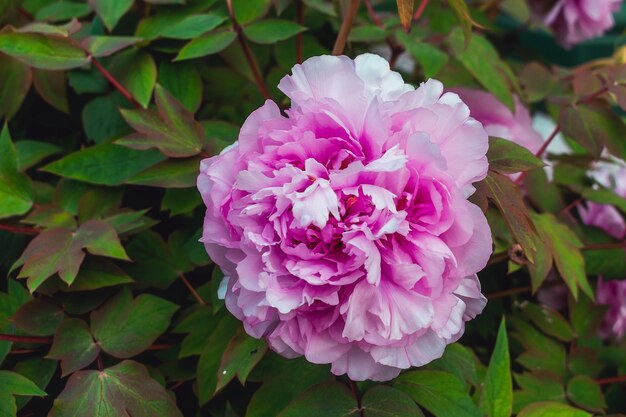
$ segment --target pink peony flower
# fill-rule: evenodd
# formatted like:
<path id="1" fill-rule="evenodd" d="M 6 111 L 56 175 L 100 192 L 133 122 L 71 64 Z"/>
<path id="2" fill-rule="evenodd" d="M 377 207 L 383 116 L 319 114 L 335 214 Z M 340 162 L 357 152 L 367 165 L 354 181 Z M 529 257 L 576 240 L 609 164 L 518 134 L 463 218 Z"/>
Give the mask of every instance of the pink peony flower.
<path id="1" fill-rule="evenodd" d="M 603 230 L 608 234 L 617 239 L 622 239 L 626 238 L 626 223 L 621 213 L 613 206 L 588 201 L 578 206 L 578 211 L 583 222 L 588 225 L 597 227 Z M 615 159 L 610 162 L 598 162 L 590 173 L 597 183 L 607 188 L 612 190 L 618 195 L 626 198 L 626 163 Z"/>
<path id="2" fill-rule="evenodd" d="M 202 241 L 211 257 L 224 273 L 223 289 L 227 308 L 244 323 L 246 331 L 255 338 L 265 337 L 273 350 L 287 357 L 305 356 L 311 363 L 332 364 L 332 373 L 356 379 L 389 380 L 398 375 L 401 369 L 423 365 L 441 356 L 446 345 L 457 340 L 464 332 L 464 323 L 481 312 L 486 302 L 475 273 L 485 266 L 492 250 L 490 230 L 481 209 L 466 200 L 474 191 L 472 184 L 487 175 L 487 134 L 456 94 L 444 93 L 442 83 L 431 80 L 414 89 L 380 57 L 368 54 L 355 58 L 324 56 L 311 58 L 280 81 L 279 87 L 293 102 L 285 117 L 275 103 L 269 100 L 249 116 L 241 130 L 238 142 L 215 157 L 203 160 L 197 184 L 207 207 Z"/>
<path id="3" fill-rule="evenodd" d="M 618 339 L 623 337 L 626 332 L 626 281 L 605 281 L 599 278 L 597 288 L 597 300 L 599 304 L 607 305 L 608 309 L 604 317 L 600 330 L 600 335 L 604 338 L 613 338 Z"/>
<path id="4" fill-rule="evenodd" d="M 555 1 L 537 0 L 531 0 L 531 6 L 533 10 L 546 26 L 552 28 L 559 43 L 566 47 L 570 47 L 585 40 L 600 36 L 614 25 L 613 13 L 619 9 L 623 0 L 559 0 Z"/>
<path id="5" fill-rule="evenodd" d="M 490 93 L 484 91 L 467 88 L 455 88 L 450 90 L 458 95 L 461 99 L 470 109 L 471 116 L 483 124 L 484 128 L 490 136 L 497 137 L 511 141 L 528 149 L 530 152 L 535 153 L 540 150 L 544 142 L 543 138 L 533 127 L 533 120 L 527 108 L 515 96 L 515 114 L 494 96 Z"/>

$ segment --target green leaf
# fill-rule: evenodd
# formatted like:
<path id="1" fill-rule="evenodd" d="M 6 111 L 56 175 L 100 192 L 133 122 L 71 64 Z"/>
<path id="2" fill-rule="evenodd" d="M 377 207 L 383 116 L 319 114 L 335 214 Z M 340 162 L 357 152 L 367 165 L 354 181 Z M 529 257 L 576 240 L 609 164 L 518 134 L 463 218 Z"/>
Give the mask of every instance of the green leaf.
<path id="1" fill-rule="evenodd" d="M 157 69 L 156 64 L 153 58 L 149 53 L 133 48 L 115 55 L 111 63 L 110 71 L 119 81 L 144 108 L 148 106 L 156 83 L 157 75 Z"/>
<path id="2" fill-rule="evenodd" d="M 57 328 L 65 316 L 61 307 L 40 297 L 23 304 L 20 308 L 10 319 L 21 330 L 29 334 L 39 336 L 46 336 L 54 334 Z"/>
<path id="3" fill-rule="evenodd" d="M 276 19 L 266 19 L 252 24 L 244 28 L 244 32 L 247 38 L 254 42 L 262 44 L 272 44 L 289 38 L 299 33 L 303 32 L 306 28 L 291 21 Z"/>
<path id="4" fill-rule="evenodd" d="M 603 136 L 599 133 L 603 130 L 602 126 L 597 126 L 592 119 L 593 113 L 587 108 L 582 106 L 580 107 L 566 107 L 562 108 L 559 117 L 559 126 L 561 126 L 562 132 L 584 148 L 595 158 L 599 158 L 604 146 Z"/>
<path id="5" fill-rule="evenodd" d="M 47 4 L 43 7 L 37 10 L 35 16 L 36 20 L 41 20 L 55 22 L 65 21 L 74 18 L 81 18 L 93 12 L 89 4 L 85 3 L 79 3 L 72 1 L 61 0 L 53 3 Z"/>
<path id="6" fill-rule="evenodd" d="M 135 0 L 89 0 L 89 2 L 109 30 L 111 30 L 116 26 L 119 21 L 129 10 L 132 6 Z"/>
<path id="7" fill-rule="evenodd" d="M 528 369 L 535 371 L 546 372 L 551 373 L 562 379 L 566 371 L 566 353 L 562 344 L 538 331 L 537 329 L 527 322 L 515 317 L 509 317 L 509 323 L 513 329 L 512 336 L 527 350 L 515 359 L 516 361 Z"/>
<path id="8" fill-rule="evenodd" d="M 166 28 L 159 35 L 166 38 L 181 39 L 194 39 L 201 35 L 214 29 L 227 20 L 227 17 L 221 15 L 209 13 L 210 14 L 203 14 L 188 16 Z"/>
<path id="9" fill-rule="evenodd" d="M 517 417 L 591 417 L 592 415 L 586 412 L 561 403 L 551 402 L 538 402 L 530 405 L 526 407 L 519 413 Z"/>
<path id="10" fill-rule="evenodd" d="M 467 392 L 463 383 L 455 376 L 447 372 L 439 371 L 419 370 L 421 371 L 411 371 L 400 375 L 394 382 L 394 387 L 398 388 L 406 393 L 421 406 L 438 417 L 456 417 L 460 416 L 475 417 L 480 417 L 481 413 L 472 400 Z"/>
<path id="11" fill-rule="evenodd" d="M 14 395 L 25 396 L 46 396 L 47 394 L 38 387 L 38 386 L 28 379 L 17 373 L 3 370 L 0 370 L 0 385 L 3 389 L 2 394 L 7 393 Z"/>
<path id="12" fill-rule="evenodd" d="M 272 0 L 232 0 L 232 5 L 236 21 L 242 25 L 249 23 L 262 17 L 268 12 Z"/>
<path id="13" fill-rule="evenodd" d="M 526 406 L 535 402 L 548 401 L 565 402 L 565 394 L 562 380 L 558 377 L 546 372 L 530 372 L 515 375 L 515 380 L 521 389 L 514 392 L 514 408 L 513 413 L 517 414 L 522 409 Z"/>
<path id="14" fill-rule="evenodd" d="M 216 154 L 236 141 L 239 135 L 239 127 L 229 123 L 221 121 L 201 121 L 204 131 L 204 138 L 205 148 L 213 150 Z"/>
<path id="15" fill-rule="evenodd" d="M 216 390 L 219 390 L 226 386 L 236 375 L 243 385 L 252 370 L 261 359 L 267 350 L 267 344 L 262 340 L 253 338 L 248 335 L 241 329 L 230 342 L 224 351 L 218 371 L 218 378 Z"/>
<path id="16" fill-rule="evenodd" d="M 503 319 L 499 329 L 495 347 L 490 360 L 486 375 L 482 393 L 481 404 L 481 411 L 490 417 L 510 417 L 512 411 L 513 401 L 513 390 L 510 366 L 510 359 L 505 320 Z"/>
<path id="17" fill-rule="evenodd" d="M 85 257 L 84 248 L 92 254 L 118 259 L 129 260 L 114 229 L 106 222 L 95 220 L 91 220 L 82 224 L 76 232 L 62 228 L 49 229 L 42 232 L 29 243 L 22 255 L 15 263 L 13 268 L 23 266 L 18 276 L 20 278 L 28 278 L 27 285 L 31 292 L 35 291 L 45 280 L 57 272 L 61 279 L 70 286 L 77 276 L 80 267 Z"/>
<path id="18" fill-rule="evenodd" d="M 142 38 L 138 37 L 112 36 L 91 36 L 84 39 L 82 42 L 83 47 L 93 56 L 97 58 L 109 56 L 119 51 L 136 44 L 142 41 Z"/>
<path id="19" fill-rule="evenodd" d="M 468 348 L 459 343 L 455 343 L 447 346 L 442 357 L 428 364 L 428 368 L 439 370 L 446 371 L 455 375 L 462 381 L 467 382 L 470 386 L 479 385 L 478 376 L 479 366 L 483 366 L 473 352 Z"/>
<path id="20" fill-rule="evenodd" d="M 180 347 L 180 351 L 178 358 L 182 359 L 192 356 L 197 356 L 201 355 L 206 346 L 207 340 L 216 328 L 223 316 L 219 314 L 215 315 L 212 308 L 204 306 L 197 306 L 190 314 L 180 321 L 173 330 L 174 333 L 178 333 L 187 334 L 183 340 Z"/>
<path id="21" fill-rule="evenodd" d="M 19 361 L 14 368 L 14 372 L 15 372 L 35 383 L 44 392 L 58 368 L 58 362 L 53 360 L 44 359 L 39 357 Z M 18 396 L 16 399 L 16 404 L 19 409 L 23 408 L 32 398 L 32 396 Z"/>
<path id="22" fill-rule="evenodd" d="M 478 35 L 472 35 L 466 48 L 464 48 L 464 36 L 461 30 L 458 28 L 451 33 L 449 40 L 451 48 L 456 57 L 469 72 L 490 92 L 510 109 L 514 109 L 515 106 L 512 95 L 509 89 L 507 74 L 510 70 L 506 64 L 500 59 L 496 50 L 486 38 Z"/>
<path id="23" fill-rule="evenodd" d="M 487 157 L 489 162 L 489 169 L 504 174 L 511 174 L 519 172 L 527 171 L 543 167 L 546 165 L 526 148 L 506 139 L 494 137 L 489 137 L 489 149 L 487 153 Z"/>
<path id="24" fill-rule="evenodd" d="M 292 359 L 288 360 L 270 352 L 255 369 L 254 374 L 263 382 L 262 386 L 255 392 L 249 404 L 245 417 L 257 417 L 276 416 L 293 400 L 302 392 L 311 386 L 334 379 L 330 373 L 328 367 L 316 365 L 307 362 L 304 358 Z"/>
<path id="25" fill-rule="evenodd" d="M 70 178 L 91 183 L 106 185 L 119 185 L 148 168 L 165 159 L 161 153 L 155 150 L 139 151 L 112 144 L 100 144 L 77 151 L 44 167 L 43 170 L 63 177 Z"/>
<path id="26" fill-rule="evenodd" d="M 61 71 L 50 71 L 37 69 L 33 69 L 33 84 L 36 90 L 43 99 L 55 109 L 65 113 L 69 113 L 69 106 L 67 96 L 67 78 L 65 72 Z"/>
<path id="27" fill-rule="evenodd" d="M 540 236 L 551 252 L 557 269 L 573 295 L 577 300 L 578 296 L 578 288 L 582 289 L 590 298 L 594 298 L 593 291 L 589 284 L 586 274 L 584 259 L 580 251 L 583 246 L 579 239 L 571 229 L 557 220 L 552 214 L 543 214 L 539 215 L 533 215 L 533 221 L 538 231 Z"/>
<path id="28" fill-rule="evenodd" d="M 215 31 L 203 35 L 194 39 L 185 45 L 180 51 L 174 60 L 175 61 L 179 61 L 197 58 L 217 53 L 223 50 L 233 42 L 237 36 L 235 32 L 231 31 Z"/>
<path id="29" fill-rule="evenodd" d="M 77 372 L 71 376 L 64 390 L 55 400 L 49 417 L 99 417 L 132 415 L 134 417 L 182 417 L 182 413 L 177 409 L 174 400 L 160 384 L 150 377 L 146 368 L 141 364 L 128 360 L 122 362 L 115 366 L 101 371 L 90 370 Z"/>
<path id="30" fill-rule="evenodd" d="M 171 318 L 178 308 L 175 304 L 150 294 L 142 294 L 133 300 L 131 291 L 126 287 L 96 311 L 91 313 L 91 330 L 101 349 L 113 356 L 120 358 L 127 358 L 135 356 L 144 351 L 169 327 Z"/>
<path id="31" fill-rule="evenodd" d="M 198 191 L 196 188 L 179 189 L 169 188 L 165 190 L 165 194 L 161 203 L 161 211 L 169 211 L 171 216 L 175 216 L 181 214 L 192 212 L 197 207 L 202 204 L 202 200 Z"/>
<path id="32" fill-rule="evenodd" d="M 129 104 L 126 99 L 117 91 L 107 95 L 96 97 L 90 101 L 83 107 L 82 114 L 82 120 L 86 136 L 92 141 L 99 144 L 116 139 L 132 131 L 121 116 L 117 108 L 128 108 Z"/>
<path id="33" fill-rule="evenodd" d="M 503 216 L 511 232 L 524 251 L 524 255 L 533 263 L 536 250 L 535 244 L 536 236 L 535 228 L 529 216 L 528 210 L 522 198 L 518 187 L 508 178 L 498 173 L 491 171 L 483 182 L 479 184 L 478 189 L 485 189 L 486 196 L 496 205 Z"/>
<path id="34" fill-rule="evenodd" d="M 5 125 L 0 135 L 0 219 L 24 214 L 29 211 L 33 203 L 33 190 L 29 178 L 18 171 L 18 160 L 16 151 L 11 139 L 7 126 Z"/>
<path id="35" fill-rule="evenodd" d="M 291 402 L 277 417 L 317 417 L 321 416 L 330 417 L 358 417 L 360 414 L 355 399 L 346 385 L 336 382 L 330 382 L 314 386 L 307 390 Z"/>
<path id="36" fill-rule="evenodd" d="M 116 143 L 138 149 L 158 148 L 161 152 L 170 157 L 179 158 L 197 155 L 201 151 L 204 134 L 202 127 L 194 118 L 192 114 L 183 107 L 181 103 L 162 87 L 157 85 L 155 92 L 157 112 L 149 110 L 121 110 L 123 116 L 126 120 L 138 133 L 130 135 L 118 140 Z"/>
<path id="37" fill-rule="evenodd" d="M 62 377 L 64 377 L 91 364 L 96 358 L 100 351 L 100 348 L 94 341 L 88 326 L 83 320 L 73 318 L 64 320 L 58 328 L 54 336 L 53 343 L 47 357 L 61 361 Z"/>
<path id="38" fill-rule="evenodd" d="M 14 33 L 6 32 L 0 34 L 0 52 L 4 53 L 17 59 L 33 67 L 42 69 L 53 70 L 62 70 L 79 67 L 88 63 L 88 58 L 84 51 L 76 44 L 66 38 L 52 36 L 48 36 L 36 33 Z"/>
<path id="39" fill-rule="evenodd" d="M 45 142 L 22 140 L 14 144 L 17 155 L 18 163 L 18 170 L 22 172 L 30 168 L 38 163 L 42 160 L 50 156 L 61 152 L 62 148 L 52 144 Z"/>
<path id="40" fill-rule="evenodd" d="M 362 417 L 423 417 L 424 415 L 420 409 L 410 397 L 402 391 L 384 385 L 380 385 L 368 390 L 364 395 L 361 401 L 361 405 L 363 410 Z"/>
<path id="41" fill-rule="evenodd" d="M 186 158 L 184 159 L 168 160 L 151 167 L 126 181 L 127 184 L 141 185 L 165 188 L 186 188 L 195 187 L 200 163 L 200 158 Z"/>
<path id="42" fill-rule="evenodd" d="M 447 0 L 448 4 L 450 5 L 453 10 L 462 29 L 465 41 L 465 46 L 467 46 L 472 36 L 472 27 L 475 23 L 472 18 L 470 14 L 468 6 L 464 0 Z"/>
<path id="43" fill-rule="evenodd" d="M 562 341 L 570 341 L 575 337 L 572 329 L 568 322 L 557 311 L 553 310 L 546 306 L 529 303 L 525 303 L 522 307 L 522 310 L 527 317 L 538 327 L 547 334 L 553 336 Z"/>
<path id="44" fill-rule="evenodd" d="M 133 278 L 142 283 L 151 286 L 162 289 L 168 288 L 177 278 L 180 272 L 176 268 L 176 264 L 170 251 L 162 237 L 153 231 L 147 231 L 136 236 L 127 247 L 128 252 L 134 262 L 126 268 Z"/>
<path id="45" fill-rule="evenodd" d="M 208 339 L 203 350 L 198 362 L 197 373 L 198 395 L 199 403 L 202 405 L 208 402 L 214 395 L 217 389 L 218 373 L 222 357 L 230 341 L 236 333 L 239 326 L 238 322 L 232 315 L 228 314 L 222 318 L 217 326 Z"/>
<path id="46" fill-rule="evenodd" d="M 182 103 L 185 108 L 192 113 L 196 112 L 200 106 L 202 100 L 203 88 L 202 78 L 200 72 L 196 66 L 190 63 L 172 63 L 164 61 L 159 65 L 158 78 L 159 83 L 178 100 Z"/>
<path id="47" fill-rule="evenodd" d="M 64 288 L 65 292 L 87 291 L 91 291 L 123 284 L 133 283 L 134 281 L 127 273 L 113 263 L 102 259 L 87 259 L 83 264 L 74 282 L 68 288 Z"/>
<path id="48" fill-rule="evenodd" d="M 388 36 L 388 32 L 385 29 L 372 24 L 372 25 L 361 26 L 355 27 L 350 31 L 349 41 L 354 42 L 374 42 L 383 41 Z"/>
<path id="49" fill-rule="evenodd" d="M 569 380 L 567 386 L 567 394 L 569 399 L 576 405 L 587 410 L 602 413 L 607 407 L 602 390 L 598 383 L 588 376 L 577 375 Z"/>
<path id="50" fill-rule="evenodd" d="M 422 66 L 425 78 L 431 78 L 436 76 L 444 67 L 448 63 L 449 59 L 448 55 L 436 47 L 428 43 L 418 39 L 416 39 L 402 32 L 398 31 L 396 34 L 398 41 L 415 60 L 417 64 Z"/>
<path id="51" fill-rule="evenodd" d="M 20 61 L 0 53 L 0 96 L 2 99 L 0 102 L 0 118 L 4 117 L 8 120 L 12 118 L 19 109 L 31 86 L 32 80 L 32 73 L 29 67 Z"/>

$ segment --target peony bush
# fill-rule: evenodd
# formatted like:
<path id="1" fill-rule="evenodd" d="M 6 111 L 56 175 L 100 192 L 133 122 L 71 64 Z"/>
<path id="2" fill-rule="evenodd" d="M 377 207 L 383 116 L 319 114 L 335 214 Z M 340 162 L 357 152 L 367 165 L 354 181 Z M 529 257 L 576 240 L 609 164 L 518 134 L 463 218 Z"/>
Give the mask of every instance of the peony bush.
<path id="1" fill-rule="evenodd" d="M 625 7 L 620 0 L 10 0 L 0 4 L 0 415 L 14 417 L 181 417 L 460 417 L 619 416 L 626 413 L 626 124 Z"/>

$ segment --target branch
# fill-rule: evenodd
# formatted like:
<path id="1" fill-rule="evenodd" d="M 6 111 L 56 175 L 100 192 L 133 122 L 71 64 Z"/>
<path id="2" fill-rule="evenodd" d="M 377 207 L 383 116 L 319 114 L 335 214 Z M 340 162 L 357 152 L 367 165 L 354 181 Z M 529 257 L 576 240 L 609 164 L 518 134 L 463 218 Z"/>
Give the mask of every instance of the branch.
<path id="1" fill-rule="evenodd" d="M 344 51 L 346 43 L 356 16 L 361 0 L 350 0 L 350 3 L 348 9 L 344 15 L 341 27 L 334 46 L 332 53 L 334 55 L 342 55 Z"/>
<path id="2" fill-rule="evenodd" d="M 416 21 L 421 17 L 429 2 L 429 0 L 422 0 L 422 1 L 415 13 L 413 17 L 413 20 Z"/>
<path id="3" fill-rule="evenodd" d="M 179 277 L 181 280 L 189 290 L 194 297 L 201 305 L 206 306 L 207 304 L 204 300 L 190 283 L 183 273 L 179 274 Z"/>
<path id="4" fill-rule="evenodd" d="M 31 227 L 19 226 L 3 224 L 0 224 L 0 230 L 2 230 L 17 234 L 32 235 L 36 235 L 40 233 L 40 229 Z"/>
<path id="5" fill-rule="evenodd" d="M 622 375 L 622 376 L 611 377 L 600 379 L 596 379 L 596 383 L 600 385 L 606 385 L 616 383 L 621 383 L 626 382 L 626 375 Z"/>
<path id="6" fill-rule="evenodd" d="M 529 285 L 524 287 L 520 287 L 487 294 L 484 295 L 488 300 L 492 300 L 496 299 L 503 298 L 513 295 L 522 294 L 527 293 L 532 291 L 532 289 Z"/>
<path id="7" fill-rule="evenodd" d="M 561 126 L 557 125 L 551 134 L 541 147 L 534 155 L 541 160 L 542 156 L 556 137 L 561 131 Z M 519 176 L 515 182 L 518 185 L 522 183 L 524 179 L 528 172 L 529 171 L 523 171 Z"/>
<path id="8" fill-rule="evenodd" d="M 126 99 L 135 107 L 140 109 L 142 107 L 138 101 L 133 97 L 131 93 L 122 86 L 112 75 L 90 54 L 89 57 L 94 66 Z"/>
<path id="9" fill-rule="evenodd" d="M 6 341 L 16 343 L 24 343 L 47 344 L 51 344 L 54 338 L 50 337 L 30 336 L 21 336 L 5 334 L 0 334 L 0 341 Z"/>
<path id="10" fill-rule="evenodd" d="M 374 23 L 374 24 L 380 28 L 384 28 L 384 26 L 382 22 L 376 13 L 374 9 L 371 4 L 370 0 L 363 0 L 366 7 L 368 13 L 371 19 Z"/>
<path id="11" fill-rule="evenodd" d="M 302 50 L 303 36 L 303 32 L 298 32 L 296 39 L 296 62 L 301 65 L 302 59 L 303 54 Z M 302 0 L 297 0 L 296 23 L 301 26 L 303 22 L 304 5 Z"/>
<path id="12" fill-rule="evenodd" d="M 254 79 L 261 93 L 265 99 L 270 99 L 270 95 L 267 89 L 255 62 L 252 52 L 246 42 L 244 36 L 242 28 L 236 20 L 233 10 L 232 4 L 232 0 L 226 0 L 229 16 L 241 47 L 251 70 Z"/>
<path id="13" fill-rule="evenodd" d="M 622 242 L 610 243 L 606 243 L 590 244 L 586 245 L 581 249 L 585 251 L 598 250 L 606 250 L 626 248 L 626 241 L 620 241 Z"/>

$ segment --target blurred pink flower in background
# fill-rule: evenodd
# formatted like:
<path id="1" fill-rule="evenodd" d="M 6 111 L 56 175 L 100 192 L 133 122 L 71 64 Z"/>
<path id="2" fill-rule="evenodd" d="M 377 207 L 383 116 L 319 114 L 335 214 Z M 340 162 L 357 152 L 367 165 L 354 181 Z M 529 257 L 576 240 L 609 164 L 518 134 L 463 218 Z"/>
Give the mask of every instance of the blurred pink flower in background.
<path id="1" fill-rule="evenodd" d="M 355 379 L 389 380 L 410 366 L 421 366 L 441 356 L 446 345 L 463 335 L 465 322 L 479 314 L 486 303 L 476 273 L 484 267 L 492 251 L 491 234 L 483 212 L 466 199 L 475 191 L 471 184 L 484 178 L 487 172 L 487 134 L 455 93 L 444 93 L 441 82 L 430 80 L 414 90 L 379 56 L 368 54 L 355 58 L 324 56 L 312 58 L 293 68 L 293 75 L 283 78 L 278 86 L 293 102 L 285 118 L 272 100 L 253 112 L 242 127 L 238 142 L 215 157 L 203 160 L 197 184 L 207 207 L 202 241 L 211 257 L 225 274 L 222 288 L 227 308 L 244 323 L 246 331 L 254 337 L 265 337 L 274 350 L 287 357 L 305 356 L 311 363 L 332 364 L 332 372 Z"/>
<path id="2" fill-rule="evenodd" d="M 608 234 L 617 239 L 624 239 L 626 236 L 626 223 L 622 214 L 614 206 L 596 203 L 591 201 L 586 201 L 585 203 L 578 206 L 580 216 L 583 222 L 588 225 L 597 227 L 603 230 Z M 626 165 L 623 161 L 611 157 L 609 162 L 603 161 L 596 163 L 590 173 L 591 177 L 600 185 L 613 191 L 620 196 L 626 198 Z"/>
<path id="3" fill-rule="evenodd" d="M 604 338 L 613 338 L 618 339 L 624 336 L 626 332 L 626 281 L 605 281 L 599 278 L 597 288 L 597 303 L 609 306 L 604 318 L 600 331 L 600 335 Z"/>
<path id="4" fill-rule="evenodd" d="M 540 20 L 554 31 L 557 41 L 566 47 L 570 47 L 585 40 L 600 36 L 614 25 L 613 13 L 619 10 L 622 0 L 559 0 L 555 1 L 543 0 L 530 0 L 531 7 Z"/>
<path id="5" fill-rule="evenodd" d="M 471 116 L 483 124 L 484 128 L 490 136 L 497 137 L 511 141 L 526 148 L 533 153 L 539 151 L 545 141 L 540 134 L 533 128 L 533 121 L 528 110 L 520 101 L 517 97 L 514 97 L 515 107 L 515 111 L 513 112 L 490 93 L 480 90 L 465 88 L 454 88 L 449 90 L 459 95 L 461 99 L 470 109 Z"/>

